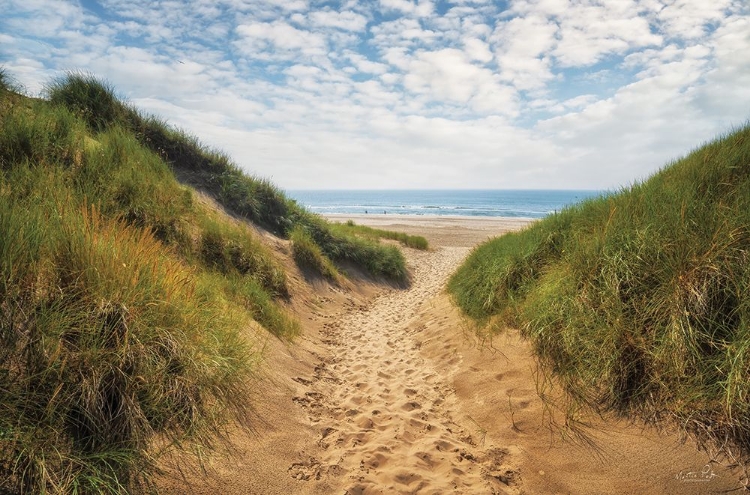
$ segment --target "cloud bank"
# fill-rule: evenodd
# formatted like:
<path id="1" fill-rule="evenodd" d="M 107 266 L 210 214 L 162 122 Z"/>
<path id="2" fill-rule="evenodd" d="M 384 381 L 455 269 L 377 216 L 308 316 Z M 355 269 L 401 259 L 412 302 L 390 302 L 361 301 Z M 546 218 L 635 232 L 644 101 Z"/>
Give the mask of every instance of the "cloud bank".
<path id="1" fill-rule="evenodd" d="M 473 0 L 433 1 L 429 0 L 329 1 L 303 0 L 144 0 L 120 1 L 6 0 L 0 27 L 0 64 L 34 95 L 65 70 L 84 70 L 108 80 L 133 104 L 199 136 L 206 144 L 226 150 L 247 172 L 271 179 L 283 188 L 553 188 L 612 189 L 639 180 L 720 133 L 747 122 L 750 113 L 750 8 L 744 0 L 514 0 L 503 2 Z"/>

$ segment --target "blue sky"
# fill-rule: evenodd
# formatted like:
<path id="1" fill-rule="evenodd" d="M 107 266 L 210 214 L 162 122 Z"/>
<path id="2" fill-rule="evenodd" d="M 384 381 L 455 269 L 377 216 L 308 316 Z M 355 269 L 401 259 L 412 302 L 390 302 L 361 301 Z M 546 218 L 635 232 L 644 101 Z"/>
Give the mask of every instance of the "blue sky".
<path id="1" fill-rule="evenodd" d="M 504 2 L 473 0 L 185 0 L 0 0 L 0 65 L 32 95 L 42 94 L 45 83 L 69 70 L 87 71 L 110 82 L 127 101 L 198 136 L 204 143 L 228 152 L 241 167 L 286 189 L 345 188 L 542 188 L 615 189 L 643 178 L 703 143 L 750 120 L 750 8 L 747 0 L 511 0 Z"/>

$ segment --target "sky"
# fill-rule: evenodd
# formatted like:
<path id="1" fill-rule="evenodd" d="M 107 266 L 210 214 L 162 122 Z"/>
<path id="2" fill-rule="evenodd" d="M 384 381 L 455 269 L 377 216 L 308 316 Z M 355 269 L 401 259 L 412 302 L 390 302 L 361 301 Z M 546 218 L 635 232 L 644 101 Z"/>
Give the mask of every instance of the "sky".
<path id="1" fill-rule="evenodd" d="M 69 71 L 84 71 L 110 83 L 124 100 L 198 137 L 206 146 L 226 151 L 242 169 L 286 189 L 620 189 L 643 179 L 697 147 L 750 122 L 750 3 L 746 0 L 340 0 L 0 0 L 0 65 L 32 95 L 43 95 L 45 85 Z"/>

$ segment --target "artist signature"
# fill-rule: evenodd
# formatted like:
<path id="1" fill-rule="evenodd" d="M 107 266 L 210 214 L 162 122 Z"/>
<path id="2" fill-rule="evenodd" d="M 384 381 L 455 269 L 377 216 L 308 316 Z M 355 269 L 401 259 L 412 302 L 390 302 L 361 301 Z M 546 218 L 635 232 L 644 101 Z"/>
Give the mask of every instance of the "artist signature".
<path id="1" fill-rule="evenodd" d="M 709 464 L 707 464 L 699 470 L 693 471 L 689 471 L 681 470 L 678 474 L 674 475 L 676 479 L 683 482 L 706 482 L 710 481 L 714 478 L 720 476 L 713 472 L 713 467 Z"/>

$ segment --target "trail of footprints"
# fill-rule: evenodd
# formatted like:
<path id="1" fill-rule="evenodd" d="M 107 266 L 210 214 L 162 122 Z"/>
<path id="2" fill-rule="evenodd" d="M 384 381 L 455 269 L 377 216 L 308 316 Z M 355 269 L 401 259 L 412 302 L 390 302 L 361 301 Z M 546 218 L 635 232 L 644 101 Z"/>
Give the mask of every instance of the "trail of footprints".
<path id="1" fill-rule="evenodd" d="M 456 422 L 453 391 L 442 379 L 440 373 L 421 357 L 413 333 L 419 330 L 408 327 L 423 303 L 439 293 L 447 276 L 467 252 L 461 248 L 442 248 L 431 252 L 410 252 L 408 256 L 416 270 L 412 287 L 407 291 L 394 290 L 381 295 L 367 308 L 354 308 L 336 322 L 328 324 L 326 340 L 334 357 L 327 359 L 321 357 L 312 376 L 295 378 L 308 389 L 305 393 L 294 398 L 295 403 L 306 410 L 311 422 L 319 431 L 320 458 L 312 458 L 293 464 L 287 471 L 302 483 L 334 477 L 342 481 L 346 495 L 389 493 L 520 493 L 520 475 L 508 466 L 509 453 L 506 449 L 477 444 L 470 434 Z"/>

